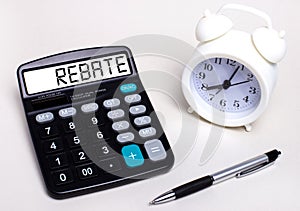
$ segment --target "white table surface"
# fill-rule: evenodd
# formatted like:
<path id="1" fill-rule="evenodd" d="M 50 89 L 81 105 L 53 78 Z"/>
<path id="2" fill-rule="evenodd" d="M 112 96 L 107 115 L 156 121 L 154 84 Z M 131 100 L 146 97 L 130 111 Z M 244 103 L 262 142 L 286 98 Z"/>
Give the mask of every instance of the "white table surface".
<path id="1" fill-rule="evenodd" d="M 113 1 L 89 0 L 83 1 L 73 0 L 68 1 L 0 0 L 0 47 L 1 75 L 0 79 L 1 97 L 0 111 L 1 116 L 0 125 L 2 137 L 0 143 L 1 150 L 0 191 L 0 211 L 15 210 L 73 210 L 131 210 L 259 210 L 300 210 L 300 182 L 299 178 L 300 168 L 300 141 L 299 137 L 300 113 L 300 83 L 299 40 L 299 1 L 293 0 L 233 1 L 257 7 L 267 12 L 272 18 L 276 29 L 285 29 L 287 33 L 288 52 L 280 67 L 279 79 L 267 111 L 253 125 L 253 132 L 247 133 L 242 128 L 226 129 L 215 127 L 193 115 L 187 114 L 185 110 L 178 111 L 179 107 L 187 108 L 179 87 L 173 87 L 177 94 L 170 96 L 160 91 L 149 90 L 154 105 L 161 115 L 166 132 L 175 150 L 176 162 L 175 167 L 168 173 L 157 177 L 132 184 L 104 191 L 64 200 L 53 200 L 46 193 L 27 127 L 16 79 L 16 68 L 23 63 L 41 57 L 60 52 L 82 48 L 109 45 L 123 39 L 137 35 L 150 34 L 166 35 L 183 41 L 193 46 L 197 45 L 194 33 L 195 26 L 205 8 L 215 11 L 223 4 L 231 1 L 214 0 L 206 1 L 195 0 L 191 1 L 158 0 L 146 1 Z M 263 153 L 274 148 L 280 149 L 282 154 L 275 166 L 243 179 L 233 179 L 180 200 L 159 206 L 148 206 L 149 200 L 161 193 L 184 182 L 216 171 L 241 161 Z M 182 66 L 164 58 L 147 56 L 135 59 L 140 72 L 146 72 L 153 69 L 170 74 L 180 81 Z M 183 116 L 186 116 L 185 124 L 198 124 L 197 136 L 192 140 L 184 139 L 178 140 L 178 131 Z M 211 144 L 211 139 L 215 142 L 207 155 L 203 155 L 205 146 Z M 185 142 L 191 146 L 188 151 L 182 151 Z M 239 25 L 244 24 L 238 16 L 234 16 Z M 207 138 L 213 133 L 221 133 L 212 138 Z M 250 25 L 252 15 L 246 19 Z M 203 163 L 203 156 L 209 158 Z M 258 19 L 254 19 L 258 24 L 262 24 Z"/>

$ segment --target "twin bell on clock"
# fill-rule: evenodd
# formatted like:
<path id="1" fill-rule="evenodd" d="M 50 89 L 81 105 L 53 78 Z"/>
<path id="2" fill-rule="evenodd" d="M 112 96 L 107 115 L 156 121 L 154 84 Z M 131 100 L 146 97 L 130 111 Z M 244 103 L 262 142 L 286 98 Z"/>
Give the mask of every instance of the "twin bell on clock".
<path id="1" fill-rule="evenodd" d="M 205 119 L 215 124 L 230 127 L 236 127 L 245 126 L 247 131 L 251 131 L 251 123 L 255 121 L 266 109 L 278 75 L 277 65 L 284 57 L 286 50 L 286 43 L 284 39 L 285 32 L 273 30 L 271 18 L 263 12 L 251 7 L 234 4 L 228 4 L 224 6 L 215 14 L 205 11 L 204 16 L 200 20 L 196 28 L 196 37 L 200 42 L 192 59 L 185 69 L 182 78 L 182 87 L 184 95 L 190 105 L 189 112 L 195 112 Z M 250 13 L 263 19 L 265 23 L 251 33 L 235 29 L 233 29 L 233 21 L 223 14 L 229 10 L 235 10 Z"/>

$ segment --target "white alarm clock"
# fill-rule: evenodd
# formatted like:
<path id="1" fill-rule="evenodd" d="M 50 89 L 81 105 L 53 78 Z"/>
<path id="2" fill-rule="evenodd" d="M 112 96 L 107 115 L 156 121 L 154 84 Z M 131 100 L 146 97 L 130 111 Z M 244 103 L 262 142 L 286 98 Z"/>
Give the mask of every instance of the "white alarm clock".
<path id="1" fill-rule="evenodd" d="M 277 79 L 277 63 L 284 57 L 286 50 L 286 43 L 283 38 L 285 34 L 283 31 L 278 32 L 273 29 L 270 17 L 261 11 L 251 7 L 234 4 L 229 4 L 224 6 L 215 14 L 205 11 L 204 16 L 200 20 L 196 28 L 196 36 L 200 43 L 192 59 L 185 69 L 182 78 L 182 87 L 184 95 L 190 106 L 189 111 L 198 113 L 203 118 L 215 124 L 230 127 L 234 127 L 245 126 L 247 131 L 251 131 L 251 124 L 261 115 L 268 105 L 273 88 Z M 258 28 L 251 34 L 240 30 L 233 29 L 233 24 L 231 20 L 222 13 L 226 10 L 236 10 L 251 13 L 264 19 L 266 23 L 262 27 Z"/>

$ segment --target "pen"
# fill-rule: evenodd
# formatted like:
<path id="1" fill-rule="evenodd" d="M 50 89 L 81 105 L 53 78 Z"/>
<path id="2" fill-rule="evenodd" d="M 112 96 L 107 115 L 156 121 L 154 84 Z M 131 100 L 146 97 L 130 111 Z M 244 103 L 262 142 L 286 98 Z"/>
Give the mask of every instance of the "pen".
<path id="1" fill-rule="evenodd" d="M 273 164 L 278 157 L 281 153 L 281 152 L 277 150 L 273 150 L 253 158 L 218 172 L 211 175 L 208 175 L 198 179 L 192 181 L 177 187 L 159 196 L 153 200 L 148 204 L 154 205 L 172 201 L 191 194 L 221 182 L 234 177 L 239 178 L 243 177 L 256 172 L 265 168 Z"/>

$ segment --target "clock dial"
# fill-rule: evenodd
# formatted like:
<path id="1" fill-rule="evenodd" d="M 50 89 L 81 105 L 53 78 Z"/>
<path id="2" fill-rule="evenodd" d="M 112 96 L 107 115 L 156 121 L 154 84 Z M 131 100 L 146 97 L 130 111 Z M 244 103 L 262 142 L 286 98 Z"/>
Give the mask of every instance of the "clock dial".
<path id="1" fill-rule="evenodd" d="M 191 82 L 198 93 L 204 101 L 213 107 L 221 111 L 226 112 L 235 113 L 248 111 L 250 112 L 258 106 L 261 96 L 261 90 L 257 79 L 251 71 L 245 66 L 236 61 L 225 58 L 212 58 L 199 63 L 193 70 L 191 78 Z"/>

